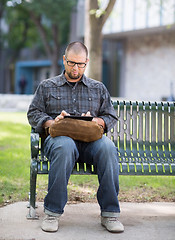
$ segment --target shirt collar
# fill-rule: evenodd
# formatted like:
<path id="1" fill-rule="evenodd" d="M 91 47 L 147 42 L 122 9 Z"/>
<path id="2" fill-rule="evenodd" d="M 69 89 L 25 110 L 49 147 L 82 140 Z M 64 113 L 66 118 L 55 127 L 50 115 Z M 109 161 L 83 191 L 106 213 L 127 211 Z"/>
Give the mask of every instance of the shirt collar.
<path id="1" fill-rule="evenodd" d="M 58 87 L 65 85 L 63 84 L 67 83 L 67 81 L 65 77 L 64 72 L 62 72 L 59 76 L 53 77 L 51 81 L 57 86 L 60 86 Z"/>
<path id="2" fill-rule="evenodd" d="M 64 71 L 58 76 L 55 77 L 55 79 L 54 77 L 52 81 L 58 86 L 60 86 L 58 87 L 62 86 L 68 82 L 64 74 L 66 72 Z M 83 73 L 83 75 L 80 81 L 78 82 L 82 82 L 84 85 L 89 86 L 87 79 L 87 78 Z"/>
<path id="3" fill-rule="evenodd" d="M 83 75 L 80 81 L 84 84 L 84 85 L 89 86 L 89 81 L 88 83 L 87 78 L 83 73 Z"/>

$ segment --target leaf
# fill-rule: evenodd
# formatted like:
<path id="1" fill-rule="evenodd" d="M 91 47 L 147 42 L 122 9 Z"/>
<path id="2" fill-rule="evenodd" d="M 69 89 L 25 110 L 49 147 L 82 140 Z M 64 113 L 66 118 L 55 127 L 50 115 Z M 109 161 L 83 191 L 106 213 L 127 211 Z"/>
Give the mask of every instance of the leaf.
<path id="1" fill-rule="evenodd" d="M 89 15 L 95 15 L 96 18 L 100 18 L 102 15 L 106 13 L 104 9 L 91 9 L 89 13 L 91 14 Z"/>
<path id="2" fill-rule="evenodd" d="M 95 15 L 97 10 L 98 9 L 91 9 L 89 13 L 91 14 L 89 15 Z"/>

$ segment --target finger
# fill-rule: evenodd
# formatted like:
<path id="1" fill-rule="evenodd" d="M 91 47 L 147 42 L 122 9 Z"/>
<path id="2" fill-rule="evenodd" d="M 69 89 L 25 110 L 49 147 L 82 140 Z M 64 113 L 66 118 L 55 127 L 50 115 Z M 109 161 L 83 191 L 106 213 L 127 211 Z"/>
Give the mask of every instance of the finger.
<path id="1" fill-rule="evenodd" d="M 63 117 L 71 114 L 68 113 L 64 110 L 63 110 L 60 115 L 58 115 L 55 119 L 55 121 L 60 121 L 58 120 L 65 118 Z"/>
<path id="2" fill-rule="evenodd" d="M 82 113 L 81 116 L 85 116 L 85 113 Z"/>
<path id="3" fill-rule="evenodd" d="M 61 114 L 59 115 L 55 118 L 55 121 L 59 121 L 59 120 L 64 118 L 64 116 L 62 116 Z"/>
<path id="4" fill-rule="evenodd" d="M 91 114 L 89 110 L 86 114 L 86 116 L 91 116 Z"/>
<path id="5" fill-rule="evenodd" d="M 92 121 L 96 122 L 97 124 L 98 122 L 97 118 L 93 118 Z"/>
<path id="6" fill-rule="evenodd" d="M 64 117 L 64 116 L 71 115 L 68 113 L 64 110 L 63 110 L 60 115 Z"/>

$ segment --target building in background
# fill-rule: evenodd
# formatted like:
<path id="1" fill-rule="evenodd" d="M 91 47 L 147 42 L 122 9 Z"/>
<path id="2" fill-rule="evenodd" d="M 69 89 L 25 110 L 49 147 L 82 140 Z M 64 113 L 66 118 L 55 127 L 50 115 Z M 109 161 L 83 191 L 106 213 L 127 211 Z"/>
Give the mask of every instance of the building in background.
<path id="1" fill-rule="evenodd" d="M 132 100 L 148 100 L 152 101 L 165 100 L 172 100 L 175 96 L 175 70 L 174 66 L 175 58 L 175 0 L 155 0 L 151 1 L 145 0 L 117 0 L 113 10 L 103 29 L 103 82 L 106 86 L 113 97 Z M 3 77 L 5 73 L 5 56 L 7 56 L 7 52 L 0 51 L 0 58 L 1 62 L 0 69 L 0 93 L 16 93 L 33 94 L 40 81 L 45 78 L 49 77 L 50 67 L 50 61 L 40 55 L 36 59 L 35 51 L 30 49 L 24 49 L 19 60 L 15 66 L 11 66 L 10 76 L 11 82 L 3 81 Z M 70 41 L 78 40 L 83 41 L 85 28 L 84 24 L 85 20 L 85 0 L 78 0 L 77 7 L 72 12 L 71 28 L 70 37 Z M 100 1 L 105 5 L 108 0 Z M 62 66 L 62 60 L 60 60 L 59 65 Z M 1 21 L 1 26 L 6 27 Z M 65 53 L 63 48 L 61 53 Z"/>
<path id="2" fill-rule="evenodd" d="M 50 77 L 50 73 L 51 61 L 49 60 L 34 60 L 28 61 L 30 60 L 26 61 L 19 61 L 16 63 L 15 70 L 15 94 L 33 94 L 41 81 Z M 63 69 L 63 66 L 62 61 L 59 61 L 58 64 L 60 67 L 60 69 Z"/>
<path id="3" fill-rule="evenodd" d="M 112 96 L 117 97 L 125 98 L 133 100 L 148 100 L 152 101 L 172 99 L 175 94 L 175 69 L 174 65 L 175 59 L 175 0 L 156 0 L 152 1 L 142 0 L 117 0 L 113 10 L 103 29 L 103 81 Z M 82 40 L 84 35 L 84 30 L 82 27 L 82 22 L 84 22 L 84 0 L 79 0 L 77 7 L 77 13 L 73 15 L 73 23 L 71 35 L 71 41 L 78 40 Z M 106 1 L 101 1 L 105 5 Z"/>

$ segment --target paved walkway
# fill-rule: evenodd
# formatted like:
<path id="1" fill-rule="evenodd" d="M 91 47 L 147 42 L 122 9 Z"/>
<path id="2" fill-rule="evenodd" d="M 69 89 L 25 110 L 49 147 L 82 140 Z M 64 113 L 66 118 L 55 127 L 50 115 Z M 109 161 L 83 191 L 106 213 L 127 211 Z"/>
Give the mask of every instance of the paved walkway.
<path id="1" fill-rule="evenodd" d="M 0 94 L 0 112 L 26 112 L 28 109 L 30 103 L 31 103 L 33 96 L 34 95 L 28 95 L 10 94 Z"/>
<path id="2" fill-rule="evenodd" d="M 103 228 L 100 223 L 99 208 L 97 203 L 89 203 L 71 204 L 66 206 L 65 212 L 61 218 L 59 231 L 55 233 L 45 233 L 40 229 L 40 225 L 43 218 L 43 204 L 39 202 L 37 212 L 39 216 L 39 220 L 27 220 L 26 217 L 28 211 L 26 207 L 27 203 L 25 202 L 19 202 L 0 208 L 0 240 L 53 240 L 93 240 L 91 239 L 97 240 L 110 239 L 125 240 L 174 240 L 175 238 L 175 203 L 121 203 L 121 215 L 120 219 L 125 227 L 125 232 L 120 234 L 110 233 Z"/>

